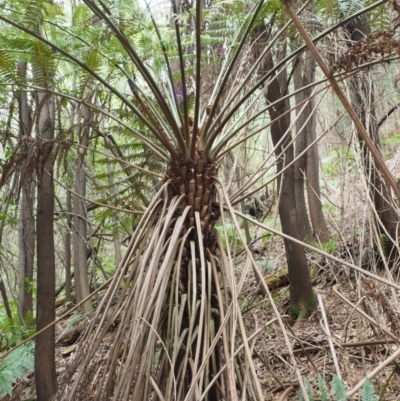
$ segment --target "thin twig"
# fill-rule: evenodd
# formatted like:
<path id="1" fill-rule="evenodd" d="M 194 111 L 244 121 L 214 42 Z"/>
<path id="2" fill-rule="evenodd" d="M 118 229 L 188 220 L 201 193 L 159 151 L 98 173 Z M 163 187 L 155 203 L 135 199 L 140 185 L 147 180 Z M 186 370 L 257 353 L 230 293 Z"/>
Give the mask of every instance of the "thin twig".
<path id="1" fill-rule="evenodd" d="M 336 370 L 337 376 L 341 379 L 342 377 L 335 350 L 335 348 L 332 340 L 328 322 L 327 319 L 325 311 L 321 294 L 318 293 L 317 296 L 320 307 L 321 312 L 325 326 L 325 330 L 327 335 L 329 344 L 331 351 L 334 364 Z"/>
<path id="2" fill-rule="evenodd" d="M 388 339 L 386 340 L 360 341 L 358 342 L 339 343 L 338 345 L 332 344 L 336 347 L 345 348 L 359 347 L 368 346 L 375 346 L 379 345 L 394 344 L 398 342 L 392 339 Z M 328 343 L 323 345 L 316 346 L 310 347 L 306 347 L 298 349 L 294 349 L 293 352 L 295 354 L 318 351 L 323 351 L 331 347 Z M 280 353 L 281 356 L 289 356 L 289 353 L 286 351 Z"/>
<path id="3" fill-rule="evenodd" d="M 309 244 L 294 238 L 284 233 L 256 220 L 251 218 L 247 215 L 240 212 L 234 209 L 234 213 L 238 216 L 241 217 L 266 230 L 281 237 L 289 240 L 293 242 L 301 245 L 305 248 L 313 251 L 329 259 L 359 272 L 376 280 L 394 288 L 400 291 L 400 286 L 394 282 L 390 281 L 357 266 L 344 260 L 334 256 L 324 251 Z"/>
<path id="4" fill-rule="evenodd" d="M 363 386 L 366 379 L 371 379 L 377 375 L 379 373 L 387 366 L 394 361 L 400 356 L 400 347 L 394 354 L 379 365 L 365 377 L 352 389 L 347 393 L 347 398 L 349 398 L 352 396 Z"/>
<path id="5" fill-rule="evenodd" d="M 288 395 L 294 391 L 295 391 L 295 387 L 293 386 L 289 386 L 291 387 L 287 388 L 279 399 L 279 401 L 283 401 L 287 399 Z"/>

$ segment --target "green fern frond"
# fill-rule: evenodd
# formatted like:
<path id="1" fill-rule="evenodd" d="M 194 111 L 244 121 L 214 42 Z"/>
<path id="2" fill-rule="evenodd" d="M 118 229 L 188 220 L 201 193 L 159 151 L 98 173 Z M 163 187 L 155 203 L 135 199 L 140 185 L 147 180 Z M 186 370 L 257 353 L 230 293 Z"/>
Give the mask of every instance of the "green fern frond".
<path id="1" fill-rule="evenodd" d="M 0 366 L 0 396 L 7 394 L 11 396 L 12 394 L 12 385 L 19 379 L 23 378 L 30 372 L 34 370 L 34 350 L 35 346 L 34 342 L 28 342 L 6 356 Z"/>
<path id="2" fill-rule="evenodd" d="M 310 401 L 315 401 L 315 399 L 313 395 L 313 388 L 311 383 L 309 379 L 307 378 L 306 377 L 304 381 L 306 389 L 309 400 Z"/>
<path id="3" fill-rule="evenodd" d="M 341 15 L 345 18 L 365 8 L 365 2 L 360 0 L 337 0 L 339 10 L 343 14 Z"/>
<path id="4" fill-rule="evenodd" d="M 380 241 L 383 252 L 386 253 L 387 249 L 388 250 L 390 243 L 389 237 L 385 234 L 384 233 L 380 234 Z"/>
<path id="5" fill-rule="evenodd" d="M 325 381 L 322 376 L 318 373 L 318 387 L 320 394 L 321 401 L 328 401 L 327 386 Z"/>
<path id="6" fill-rule="evenodd" d="M 339 377 L 335 375 L 333 378 L 332 383 L 332 391 L 335 397 L 335 401 L 346 401 L 347 397 L 347 391 L 345 386 L 343 382 Z"/>
<path id="7" fill-rule="evenodd" d="M 375 393 L 374 388 L 369 378 L 366 378 L 364 382 L 363 386 L 360 391 L 361 401 L 376 401 L 377 397 Z"/>

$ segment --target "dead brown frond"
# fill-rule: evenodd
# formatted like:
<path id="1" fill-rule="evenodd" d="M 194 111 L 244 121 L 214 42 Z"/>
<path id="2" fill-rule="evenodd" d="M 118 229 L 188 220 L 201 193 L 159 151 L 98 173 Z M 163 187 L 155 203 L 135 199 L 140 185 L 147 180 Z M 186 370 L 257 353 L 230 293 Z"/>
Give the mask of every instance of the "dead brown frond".
<path id="1" fill-rule="evenodd" d="M 233 272 L 232 256 L 225 251 L 217 233 L 213 228 L 214 220 L 223 199 L 216 199 L 210 166 L 199 167 L 203 171 L 182 182 L 177 177 L 183 172 L 173 163 L 164 186 L 148 209 L 132 239 L 125 257 L 83 337 L 58 394 L 58 400 L 163 400 L 198 401 L 204 399 L 221 399 L 237 400 L 241 394 L 252 394 L 252 399 L 261 400 L 262 395 L 251 354 L 249 341 L 235 294 L 237 290 Z M 184 174 L 193 174 L 193 165 Z M 109 303 L 118 298 L 115 307 Z M 244 348 L 236 348 L 243 344 Z"/>
<path id="2" fill-rule="evenodd" d="M 388 299 L 378 286 L 377 283 L 370 279 L 364 279 L 362 283 L 364 291 L 368 298 L 375 301 L 378 308 L 383 314 L 387 318 L 388 326 L 394 334 L 399 335 L 400 333 L 400 327 L 398 319 L 393 309 L 393 305 L 391 305 Z"/>
<path id="3" fill-rule="evenodd" d="M 46 140 L 39 138 L 33 138 L 25 136 L 20 139 L 13 152 L 3 165 L 3 169 L 0 181 L 0 188 L 5 185 L 15 170 L 19 171 L 21 174 L 22 185 L 26 185 L 32 178 L 35 172 L 39 182 L 43 173 L 45 164 L 50 158 L 54 161 L 58 152 L 62 149 L 69 149 L 69 145 L 65 142 L 57 140 Z"/>
<path id="4" fill-rule="evenodd" d="M 398 37 L 398 33 L 393 29 L 385 31 L 379 32 L 375 34 L 363 37 L 339 57 L 332 69 L 333 73 L 340 70 L 349 71 L 359 66 L 361 63 L 371 61 L 374 59 L 379 58 L 383 59 L 392 55 L 395 53 L 400 54 L 400 40 Z"/>

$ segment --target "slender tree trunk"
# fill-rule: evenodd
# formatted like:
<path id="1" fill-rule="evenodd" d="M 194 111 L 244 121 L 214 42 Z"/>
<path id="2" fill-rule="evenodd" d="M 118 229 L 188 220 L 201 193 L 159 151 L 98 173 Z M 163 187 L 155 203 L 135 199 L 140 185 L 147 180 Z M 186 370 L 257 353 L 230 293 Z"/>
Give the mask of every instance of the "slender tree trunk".
<path id="1" fill-rule="evenodd" d="M 287 259 L 290 288 L 291 305 L 290 307 L 292 316 L 301 319 L 307 317 L 314 307 L 315 299 L 308 267 L 304 247 L 286 239 L 284 241 Z M 278 178 L 278 187 L 280 191 L 279 204 L 279 214 L 283 232 L 293 238 L 302 240 L 297 211 L 295 194 L 293 190 L 295 183 L 295 169 L 291 167 L 285 171 L 285 173 Z M 291 134 L 289 130 L 290 124 L 290 118 L 288 114 L 281 118 L 271 126 L 271 132 L 273 144 L 277 147 L 275 152 L 277 159 L 277 173 L 294 160 L 294 151 Z M 266 99 L 271 103 L 276 101 L 286 94 L 288 81 L 284 70 L 279 77 L 270 83 L 266 92 Z M 279 102 L 275 107 L 269 109 L 269 112 L 271 120 L 275 119 L 290 109 L 289 100 Z M 264 66 L 269 69 L 273 67 L 272 56 L 268 56 Z M 278 146 L 279 143 L 286 133 L 286 139 Z"/>
<path id="2" fill-rule="evenodd" d="M 19 258 L 19 296 L 18 309 L 19 315 L 23 322 L 28 324 L 32 321 L 33 301 L 32 283 L 33 277 L 35 239 L 33 210 L 34 206 L 34 185 L 32 179 L 32 174 L 23 171 L 21 178 L 21 186 L 22 194 L 20 214 L 18 226 Z M 20 140 L 25 142 L 24 147 L 28 151 L 29 144 L 25 141 L 31 137 L 31 122 L 28 103 L 28 96 L 26 91 L 22 89 L 18 92 L 19 114 L 19 132 Z M 18 75 L 21 80 L 25 80 L 27 72 L 27 63 L 19 61 L 18 64 Z"/>
<path id="3" fill-rule="evenodd" d="M 89 120 L 90 116 L 88 108 L 84 113 L 84 124 L 83 128 L 79 133 L 79 144 L 83 146 L 78 148 L 78 155 L 76 168 L 75 194 L 73 197 L 74 219 L 73 217 L 74 229 L 74 275 L 77 303 L 86 298 L 90 293 L 88 279 L 87 248 L 87 216 L 85 202 L 83 198 L 86 194 L 86 179 L 85 164 L 86 148 L 89 143 Z M 89 313 L 93 308 L 90 300 L 83 304 L 83 309 L 85 313 Z"/>
<path id="4" fill-rule="evenodd" d="M 13 319 L 10 306 L 8 300 L 6 289 L 4 283 L 2 279 L 0 279 L 0 292 L 2 296 L 3 302 L 6 312 L 8 319 L 9 317 L 9 319 L 11 323 Z"/>
<path id="5" fill-rule="evenodd" d="M 307 194 L 311 221 L 313 233 L 317 241 L 324 242 L 328 241 L 330 237 L 328 228 L 323 213 L 320 193 L 319 176 L 319 164 L 318 145 L 316 144 L 307 151 L 307 152 L 297 163 L 295 167 L 297 184 L 296 189 L 296 201 L 300 201 L 304 196 L 304 177 L 306 180 Z M 306 105 L 300 106 L 297 110 L 297 114 L 305 107 L 298 119 L 297 126 L 297 133 L 302 130 L 296 141 L 296 156 L 306 149 L 316 138 L 316 117 L 313 111 L 315 102 L 312 98 Z M 297 90 L 314 82 L 315 78 L 315 72 L 316 62 L 308 50 L 305 54 L 305 61 L 300 55 L 294 74 L 294 85 Z M 309 88 L 295 95 L 297 105 L 312 94 L 312 89 Z"/>
<path id="6" fill-rule="evenodd" d="M 294 169 L 295 173 L 295 183 L 294 187 L 295 191 L 296 205 L 297 215 L 304 217 L 299 220 L 299 225 L 301 238 L 308 241 L 312 240 L 312 232 L 310 222 L 308 217 L 307 208 L 305 200 L 305 183 L 306 161 L 306 155 L 302 155 L 295 163 Z M 305 149 L 307 145 L 305 125 L 308 114 L 301 107 L 296 110 L 297 115 L 295 147 L 295 157 L 298 157 Z M 294 62 L 298 64 L 294 68 L 294 73 L 293 77 L 294 81 L 295 89 L 303 88 L 302 75 L 301 55 Z M 304 100 L 305 96 L 304 92 L 296 94 L 295 99 L 297 104 Z"/>
<path id="7" fill-rule="evenodd" d="M 66 208 L 67 218 L 66 216 L 67 227 L 65 235 L 65 284 L 66 300 L 69 308 L 72 302 L 72 297 L 71 295 L 72 291 L 71 268 L 71 232 L 72 226 L 71 222 L 72 216 L 72 208 L 71 193 L 67 190 L 66 199 Z"/>
<path id="8" fill-rule="evenodd" d="M 40 154 L 40 168 L 38 176 L 37 223 L 37 332 L 55 320 L 55 262 L 54 239 L 54 191 L 52 150 L 53 146 L 55 113 L 54 108 L 54 98 L 52 94 L 44 90 L 37 92 L 38 102 L 38 138 L 40 142 L 38 150 Z M 54 326 L 38 336 L 36 340 L 35 355 L 35 382 L 38 401 L 50 401 L 55 392 L 57 387 L 55 363 L 55 331 Z M 38 78 L 38 84 L 42 86 L 47 85 Z"/>
<path id="9" fill-rule="evenodd" d="M 121 242 L 119 238 L 115 237 L 113 243 L 114 241 L 115 262 L 115 266 L 118 267 L 120 263 L 122 258 L 121 249 Z M 113 175 L 114 171 L 114 167 L 111 163 L 107 165 L 108 177 L 109 184 L 110 190 L 110 194 L 114 196 L 115 194 L 114 178 Z M 111 219 L 113 224 L 117 225 L 118 224 L 118 220 L 117 216 L 113 215 Z"/>
<path id="10" fill-rule="evenodd" d="M 10 306 L 8 300 L 6 289 L 2 276 L 2 274 L 5 273 L 6 278 L 7 276 L 6 270 L 0 275 L 0 291 L 2 295 L 4 307 L 5 307 L 7 316 L 13 324 L 13 318 Z M 10 187 L 6 194 L 5 199 L 6 200 L 12 199 L 16 198 L 17 186 L 19 179 L 18 174 L 14 174 Z M 3 200 L 2 204 L 0 208 L 0 214 L 7 215 L 10 204 L 8 201 Z M 3 243 L 3 237 L 4 227 L 6 223 L 6 220 L 0 220 L 0 247 Z"/>
<path id="11" fill-rule="evenodd" d="M 35 237 L 34 226 L 33 199 L 33 182 L 27 183 L 21 182 L 22 188 L 22 195 L 20 215 L 20 219 L 18 225 L 19 247 L 19 296 L 18 309 L 20 317 L 24 323 L 28 324 L 32 323 L 33 299 L 32 282 L 33 276 Z"/>

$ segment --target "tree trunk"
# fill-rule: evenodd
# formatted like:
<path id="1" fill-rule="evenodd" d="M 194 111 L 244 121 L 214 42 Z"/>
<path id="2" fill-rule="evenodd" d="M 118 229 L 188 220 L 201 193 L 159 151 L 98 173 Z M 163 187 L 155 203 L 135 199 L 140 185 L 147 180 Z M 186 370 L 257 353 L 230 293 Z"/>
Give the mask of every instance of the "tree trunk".
<path id="1" fill-rule="evenodd" d="M 37 332 L 55 320 L 55 261 L 54 238 L 54 198 L 53 165 L 52 153 L 54 133 L 54 96 L 45 90 L 37 92 L 38 128 L 38 151 L 40 155 L 38 177 L 37 224 Z M 57 385 L 55 363 L 55 330 L 54 326 L 38 336 L 36 340 L 35 355 L 35 382 L 38 401 L 50 401 L 56 390 Z M 39 79 L 38 85 L 42 87 L 46 84 Z"/>
<path id="2" fill-rule="evenodd" d="M 110 193 L 113 196 L 117 195 L 116 194 L 114 183 L 114 169 L 115 171 L 114 165 L 110 163 L 111 164 L 107 164 L 108 178 Z M 122 259 L 121 246 L 121 242 L 118 236 L 116 236 L 113 241 L 114 245 L 115 259 L 115 266 L 118 267 Z M 114 214 L 111 218 L 113 224 L 116 225 L 119 223 L 118 217 Z"/>
<path id="3" fill-rule="evenodd" d="M 0 292 L 2 296 L 3 302 L 6 312 L 8 319 L 9 319 L 11 323 L 13 320 L 12 314 L 8 300 L 6 289 L 4 283 L 2 279 L 0 279 Z"/>
<path id="4" fill-rule="evenodd" d="M 72 216 L 72 211 L 71 192 L 67 191 L 66 198 L 66 211 L 67 215 L 66 217 L 67 227 L 65 235 L 65 288 L 66 300 L 69 308 L 71 307 L 72 297 L 71 295 L 72 291 L 71 268 L 71 236 L 72 222 L 71 224 Z"/>
<path id="5" fill-rule="evenodd" d="M 305 199 L 305 183 L 306 161 L 306 155 L 304 155 L 296 161 L 294 166 L 295 178 L 294 186 L 296 202 L 297 215 L 304 217 L 299 220 L 300 237 L 301 235 L 302 240 L 308 241 L 312 240 L 312 233 L 311 226 L 309 221 Z M 306 130 L 305 125 L 308 114 L 303 106 L 296 109 L 297 118 L 296 127 L 295 152 L 296 157 L 304 151 L 307 145 L 306 136 Z M 304 86 L 303 83 L 302 65 L 300 55 L 294 62 L 298 64 L 294 68 L 294 72 L 293 76 L 295 88 L 296 90 Z M 304 92 L 296 94 L 295 99 L 297 104 L 304 100 L 306 96 Z"/>
<path id="6" fill-rule="evenodd" d="M 22 198 L 21 203 L 20 216 L 18 226 L 19 258 L 19 289 L 18 312 L 21 319 L 24 323 L 28 324 L 32 322 L 33 300 L 32 282 L 33 278 L 34 256 L 35 239 L 33 210 L 34 206 L 34 185 L 32 179 L 32 172 L 24 171 L 21 177 Z M 25 141 L 23 145 L 27 152 L 29 144 L 26 142 L 31 136 L 31 122 L 28 103 L 28 96 L 26 90 L 22 89 L 18 92 L 19 114 L 19 135 L 21 141 Z M 19 61 L 18 64 L 18 75 L 21 80 L 25 80 L 27 71 L 27 63 Z"/>
<path id="7" fill-rule="evenodd" d="M 318 145 L 314 144 L 307 152 L 296 164 L 296 181 L 302 181 L 296 185 L 296 202 L 304 197 L 304 176 L 299 179 L 299 174 L 305 174 L 308 200 L 311 222 L 315 239 L 320 242 L 325 242 L 329 240 L 329 231 L 323 214 L 320 194 L 319 175 L 319 164 Z M 316 139 L 316 117 L 313 111 L 315 102 L 312 98 L 308 103 L 302 106 L 297 109 L 297 115 L 304 108 L 298 119 L 297 126 L 297 133 L 302 130 L 296 139 L 296 156 L 298 155 Z M 300 55 L 294 74 L 294 85 L 297 90 L 314 82 L 315 78 L 315 70 L 316 62 L 308 50 L 305 54 L 305 61 Z M 308 88 L 295 96 L 297 104 L 312 95 L 312 89 Z"/>
<path id="8" fill-rule="evenodd" d="M 76 170 L 75 193 L 73 197 L 73 201 L 74 215 L 73 219 L 74 225 L 74 270 L 75 286 L 77 298 L 77 302 L 80 302 L 90 294 L 88 279 L 87 248 L 87 217 L 85 202 L 83 198 L 86 194 L 86 179 L 85 164 L 86 148 L 89 143 L 89 109 L 84 110 L 84 125 L 82 129 L 79 133 L 79 144 L 83 146 L 78 148 L 78 154 Z M 83 309 L 86 314 L 92 311 L 92 304 L 90 300 L 83 304 Z"/>
<path id="9" fill-rule="evenodd" d="M 291 299 L 290 304 L 290 312 L 292 316 L 298 319 L 302 319 L 308 316 L 314 307 L 315 299 L 308 267 L 304 248 L 300 245 L 286 239 L 284 241 L 288 266 Z M 279 214 L 283 233 L 284 233 L 296 239 L 302 240 L 297 213 L 295 193 L 293 189 L 295 185 L 295 172 L 293 166 L 285 171 L 285 173 L 278 178 L 278 187 L 280 191 L 279 202 Z M 294 160 L 294 152 L 291 133 L 288 131 L 290 126 L 290 117 L 289 113 L 270 126 L 273 144 L 278 147 L 274 150 L 277 158 L 277 173 Z M 276 101 L 286 94 L 287 88 L 287 79 L 285 71 L 268 85 L 266 99 L 271 103 Z M 271 120 L 275 119 L 290 109 L 289 100 L 279 102 L 275 107 L 269 109 L 269 112 Z M 268 57 L 264 65 L 269 69 L 273 67 L 272 55 Z M 286 133 L 286 137 L 281 144 L 277 146 L 279 142 Z"/>

